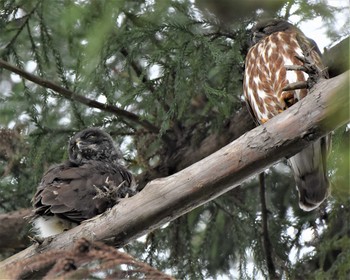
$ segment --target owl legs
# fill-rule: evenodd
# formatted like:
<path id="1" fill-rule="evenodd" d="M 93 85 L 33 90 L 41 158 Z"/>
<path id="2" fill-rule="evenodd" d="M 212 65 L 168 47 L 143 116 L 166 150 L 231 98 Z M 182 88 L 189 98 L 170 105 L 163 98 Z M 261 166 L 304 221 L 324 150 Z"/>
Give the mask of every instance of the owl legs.
<path id="1" fill-rule="evenodd" d="M 324 69 L 319 69 L 309 53 L 306 53 L 305 56 L 294 56 L 304 64 L 302 65 L 285 65 L 286 70 L 289 71 L 302 71 L 308 74 L 308 77 L 307 81 L 302 81 L 288 84 L 284 89 L 283 87 L 283 91 L 288 91 L 300 89 L 310 89 L 322 78 L 326 77 L 326 70 Z"/>
<path id="2" fill-rule="evenodd" d="M 282 111 L 285 110 L 291 106 L 297 101 L 295 96 L 295 92 L 293 91 L 284 91 L 282 94 L 282 103 L 284 103 L 284 106 Z"/>

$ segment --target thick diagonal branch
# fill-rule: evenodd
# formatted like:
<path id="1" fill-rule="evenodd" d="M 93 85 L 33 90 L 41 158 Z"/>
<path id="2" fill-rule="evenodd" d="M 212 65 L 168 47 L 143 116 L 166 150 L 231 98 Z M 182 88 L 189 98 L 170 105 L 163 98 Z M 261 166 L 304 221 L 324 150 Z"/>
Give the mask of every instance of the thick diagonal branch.
<path id="1" fill-rule="evenodd" d="M 112 105 L 100 103 L 100 102 L 87 98 L 81 95 L 75 93 L 48 80 L 43 79 L 37 76 L 27 72 L 17 67 L 6 62 L 7 61 L 0 60 L 0 67 L 10 71 L 17 74 L 26 79 L 34 83 L 44 87 L 52 90 L 69 100 L 74 100 L 79 102 L 90 107 L 99 109 L 103 111 L 112 113 L 113 114 L 126 119 L 140 125 L 149 131 L 155 133 L 159 133 L 159 128 L 155 126 L 146 120 L 144 120 L 139 116 L 135 114 Z"/>
<path id="2" fill-rule="evenodd" d="M 53 249 L 69 248 L 74 240 L 83 237 L 93 241 L 114 238 L 115 243 L 122 245 L 186 213 L 236 187 L 249 177 L 269 167 L 283 158 L 292 156 L 316 140 L 349 121 L 349 100 L 348 71 L 342 75 L 332 79 L 322 81 L 317 84 L 312 93 L 282 113 L 268 121 L 267 123 L 248 132 L 233 142 L 207 157 L 177 173 L 168 177 L 151 181 L 140 193 L 123 201 L 97 219 L 90 220 L 75 228 L 56 236 L 46 245 L 32 246 L 23 251 L 0 263 L 0 268 L 21 259 L 30 257 L 38 252 L 42 252 Z"/>

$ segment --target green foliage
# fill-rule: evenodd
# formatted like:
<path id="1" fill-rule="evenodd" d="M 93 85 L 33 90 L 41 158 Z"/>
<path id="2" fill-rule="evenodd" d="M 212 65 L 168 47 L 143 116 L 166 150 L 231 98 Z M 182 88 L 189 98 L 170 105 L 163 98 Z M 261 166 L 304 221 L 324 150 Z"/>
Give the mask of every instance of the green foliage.
<path id="1" fill-rule="evenodd" d="M 13 163 L 9 174 L 0 178 L 0 210 L 5 212 L 30 205 L 30 199 L 45 170 L 52 164 L 61 162 L 67 158 L 66 143 L 73 133 L 89 126 L 99 126 L 105 128 L 120 146 L 129 169 L 146 181 L 176 173 L 181 152 L 189 147 L 196 149 L 205 137 L 215 132 L 226 133 L 226 121 L 241 108 L 242 82 L 244 59 L 247 49 L 247 28 L 258 18 L 268 15 L 288 18 L 297 15 L 300 22 L 322 16 L 329 25 L 338 11 L 322 2 L 306 1 L 247 1 L 256 5 L 245 5 L 241 11 L 237 5 L 236 17 L 225 25 L 204 10 L 214 12 L 221 9 L 209 10 L 214 6 L 199 5 L 200 9 L 191 1 L 61 1 L 19 0 L 15 1 L 1 1 L 0 26 L 2 31 L 0 58 L 37 76 L 54 82 L 78 95 L 133 113 L 137 120 L 84 105 L 1 69 L 0 96 L 0 128 L 12 128 L 22 136 L 14 142 L 18 148 L 11 150 L 11 159 L 0 157 L 0 169 L 1 175 Z M 215 279 L 221 274 L 243 279 L 268 276 L 262 238 L 262 216 L 257 179 L 251 179 L 243 185 L 181 217 L 167 226 L 148 235 L 146 242 L 135 241 L 127 246 L 126 250 L 160 269 L 172 272 L 178 279 Z M 286 166 L 281 164 L 269 170 L 266 178 L 269 235 L 273 246 L 272 254 L 278 273 L 292 279 L 307 276 L 323 279 L 340 278 L 348 275 L 346 269 L 349 265 L 349 226 L 337 227 L 338 217 L 350 217 L 348 206 L 349 166 L 348 151 L 349 130 L 342 128 L 336 132 L 330 166 L 334 185 L 333 198 L 324 209 L 314 213 L 305 213 L 299 210 L 293 179 Z M 316 249 L 307 258 L 310 270 L 301 261 L 291 260 L 291 251 L 301 252 L 306 246 L 300 235 L 309 228 L 320 232 L 318 239 L 313 240 Z M 150 122 L 159 133 L 152 132 L 140 121 Z"/>

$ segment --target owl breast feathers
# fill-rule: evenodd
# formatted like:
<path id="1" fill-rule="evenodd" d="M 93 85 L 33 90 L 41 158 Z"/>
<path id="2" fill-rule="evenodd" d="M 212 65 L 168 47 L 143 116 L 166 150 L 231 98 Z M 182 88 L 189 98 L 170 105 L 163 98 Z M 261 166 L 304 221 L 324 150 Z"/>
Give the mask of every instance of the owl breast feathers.
<path id="1" fill-rule="evenodd" d="M 307 53 L 320 73 L 326 75 L 319 51 L 313 40 L 309 39 L 296 27 L 284 20 L 268 20 L 257 24 L 252 30 L 251 43 L 245 62 L 245 69 L 243 86 L 244 94 L 248 108 L 257 124 L 263 124 L 273 117 L 282 112 L 306 96 L 310 91 L 306 88 L 285 91 L 284 88 L 289 84 L 297 82 L 306 82 L 310 76 L 306 73 L 298 70 L 292 71 L 287 71 L 286 66 L 295 65 L 303 66 L 303 62 L 297 57 L 303 57 Z M 318 207 L 328 195 L 329 189 L 326 166 L 326 159 L 330 144 L 330 135 L 318 140 L 296 155 L 288 159 L 294 174 L 299 194 L 299 206 L 306 211 L 310 211 Z"/>

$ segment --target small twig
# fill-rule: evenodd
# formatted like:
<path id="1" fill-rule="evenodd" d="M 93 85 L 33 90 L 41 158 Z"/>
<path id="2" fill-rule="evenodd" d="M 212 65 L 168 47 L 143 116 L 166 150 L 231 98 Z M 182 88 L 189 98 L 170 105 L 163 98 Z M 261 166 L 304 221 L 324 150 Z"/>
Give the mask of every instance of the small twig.
<path id="1" fill-rule="evenodd" d="M 216 39 L 220 37 L 224 37 L 232 39 L 236 39 L 237 35 L 238 32 L 228 33 L 230 32 L 224 32 L 220 30 L 219 30 L 215 32 L 204 33 L 203 36 L 207 37 L 211 37 L 210 41 L 214 41 Z"/>
<path id="2" fill-rule="evenodd" d="M 155 89 L 154 85 L 150 82 L 149 77 L 145 74 L 143 74 L 143 71 L 141 67 L 135 61 L 131 61 L 130 64 L 136 75 L 146 87 L 147 87 L 150 92 L 154 93 L 156 89 Z M 127 60 L 129 56 L 129 53 L 126 48 L 122 48 L 120 52 Z M 168 105 L 160 99 L 158 101 L 164 109 L 165 111 L 169 111 L 170 109 Z"/>
<path id="3" fill-rule="evenodd" d="M 131 61 L 130 64 L 132 68 L 135 72 L 138 78 L 141 78 L 142 83 L 144 83 L 152 93 L 156 90 L 155 89 L 153 85 L 149 83 L 149 79 L 147 75 L 145 73 L 143 76 L 143 71 L 141 67 L 134 61 Z M 129 56 L 129 53 L 126 48 L 122 48 L 120 51 L 122 55 L 126 58 L 130 57 Z"/>
<path id="4" fill-rule="evenodd" d="M 272 248 L 270 239 L 268 231 L 268 212 L 266 204 L 265 189 L 265 176 L 264 172 L 263 172 L 259 174 L 260 192 L 261 211 L 262 213 L 262 227 L 263 239 L 263 243 L 265 254 L 266 262 L 270 279 L 278 279 L 276 272 L 275 267 L 272 256 Z"/>
<path id="5" fill-rule="evenodd" d="M 213 200 L 213 203 L 221 210 L 231 218 L 233 219 L 234 217 L 232 213 L 231 213 L 227 210 L 219 203 L 215 200 Z"/>
<path id="6" fill-rule="evenodd" d="M 5 49 L 10 49 L 17 39 L 20 34 L 23 30 L 26 25 L 27 25 L 32 14 L 34 13 L 38 6 L 41 2 L 42 1 L 38 1 L 34 8 L 26 15 L 21 18 L 25 18 L 24 22 L 21 25 L 18 29 L 17 33 L 15 35 L 11 40 L 6 46 Z"/>
<path id="7" fill-rule="evenodd" d="M 104 104 L 75 93 L 52 82 L 41 78 L 25 71 L 17 67 L 10 64 L 5 61 L 0 59 L 0 67 L 8 70 L 15 73 L 28 80 L 43 87 L 51 89 L 65 98 L 69 100 L 74 100 L 79 102 L 90 107 L 99 109 L 103 111 L 109 112 L 121 117 L 125 118 L 135 123 L 140 125 L 149 131 L 155 133 L 159 133 L 159 128 L 155 126 L 146 120 L 142 120 L 140 116 L 130 112 L 108 104 Z"/>
<path id="8" fill-rule="evenodd" d="M 288 1 L 288 3 L 286 7 L 286 11 L 284 17 L 285 20 L 288 20 L 291 14 L 290 12 L 292 7 L 294 3 L 294 1 Z"/>

